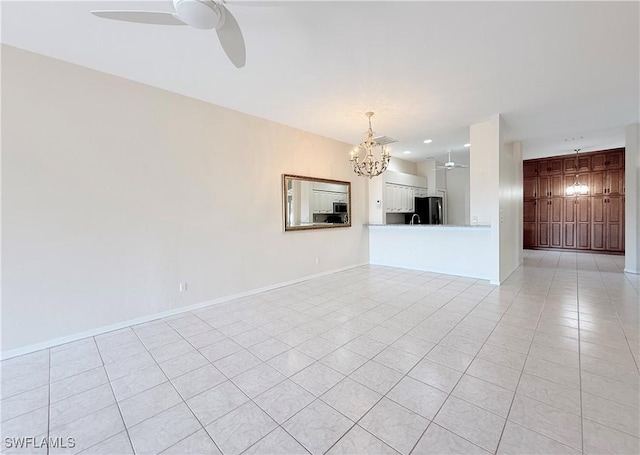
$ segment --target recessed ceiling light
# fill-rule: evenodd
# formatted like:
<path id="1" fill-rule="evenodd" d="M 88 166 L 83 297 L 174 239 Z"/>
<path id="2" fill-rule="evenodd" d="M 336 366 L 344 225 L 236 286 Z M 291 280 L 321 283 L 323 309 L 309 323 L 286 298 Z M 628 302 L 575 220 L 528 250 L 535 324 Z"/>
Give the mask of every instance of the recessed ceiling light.
<path id="1" fill-rule="evenodd" d="M 472 145 L 469 143 L 468 143 L 464 144 L 465 149 L 466 148 L 468 148 Z"/>
<path id="2" fill-rule="evenodd" d="M 566 138 L 562 139 L 566 142 L 569 142 L 577 140 L 583 139 L 583 136 L 579 136 L 581 137 L 574 137 Z"/>
<path id="3" fill-rule="evenodd" d="M 423 141 L 425 142 L 423 143 L 427 144 L 432 143 L 432 140 L 431 139 L 427 139 Z"/>
<path id="4" fill-rule="evenodd" d="M 409 151 L 405 151 L 402 153 L 406 154 L 410 154 L 413 152 Z"/>

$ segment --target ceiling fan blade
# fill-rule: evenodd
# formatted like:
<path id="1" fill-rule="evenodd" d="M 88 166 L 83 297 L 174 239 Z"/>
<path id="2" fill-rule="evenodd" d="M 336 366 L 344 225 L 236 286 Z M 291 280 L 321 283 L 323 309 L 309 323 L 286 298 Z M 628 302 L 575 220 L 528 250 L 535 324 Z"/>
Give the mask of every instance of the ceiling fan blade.
<path id="1" fill-rule="evenodd" d="M 224 10 L 224 24 L 220 28 L 216 30 L 218 37 L 224 51 L 233 64 L 238 68 L 244 67 L 246 62 L 246 50 L 243 36 L 237 22 L 233 16 L 224 5 L 218 5 Z"/>
<path id="2" fill-rule="evenodd" d="M 460 168 L 468 168 L 468 165 L 458 164 L 456 164 L 455 167 Z"/>
<path id="3" fill-rule="evenodd" d="M 115 20 L 138 23 L 161 25 L 186 25 L 174 13 L 166 12 L 138 11 L 99 10 L 97 11 L 91 11 L 92 14 L 98 17 Z"/>

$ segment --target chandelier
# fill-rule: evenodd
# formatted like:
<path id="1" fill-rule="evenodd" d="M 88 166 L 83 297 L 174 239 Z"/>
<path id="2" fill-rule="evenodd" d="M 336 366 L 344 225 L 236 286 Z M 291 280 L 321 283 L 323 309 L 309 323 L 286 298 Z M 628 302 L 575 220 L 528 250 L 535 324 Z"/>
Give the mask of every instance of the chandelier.
<path id="1" fill-rule="evenodd" d="M 581 149 L 575 149 L 576 154 L 575 161 L 576 176 L 573 184 L 567 186 L 566 191 L 566 196 L 573 196 L 584 195 L 588 194 L 589 189 L 587 185 L 581 184 L 579 180 L 578 169 L 578 154 Z"/>
<path id="2" fill-rule="evenodd" d="M 367 133 L 367 138 L 352 151 L 350 159 L 354 171 L 357 175 L 372 178 L 381 174 L 387 169 L 390 159 L 390 152 L 383 143 L 382 145 L 374 139 L 371 124 L 371 117 L 375 114 L 372 112 L 367 112 L 364 114 L 368 117 L 369 127 Z M 381 147 L 380 160 L 376 159 L 373 153 L 377 147 Z M 364 151 L 364 157 L 360 156 L 360 151 Z"/>

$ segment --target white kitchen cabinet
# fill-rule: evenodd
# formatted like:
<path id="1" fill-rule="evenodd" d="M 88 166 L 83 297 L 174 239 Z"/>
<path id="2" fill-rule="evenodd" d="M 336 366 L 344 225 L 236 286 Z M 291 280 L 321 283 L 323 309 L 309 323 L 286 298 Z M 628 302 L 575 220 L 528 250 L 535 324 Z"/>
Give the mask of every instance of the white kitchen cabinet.
<path id="1" fill-rule="evenodd" d="M 312 210 L 314 214 L 333 214 L 333 202 L 346 203 L 348 194 L 330 191 L 318 190 L 312 190 L 312 202 L 313 200 Z"/>
<path id="2" fill-rule="evenodd" d="M 427 192 L 426 188 L 420 188 L 386 183 L 385 199 L 386 213 L 410 213 L 414 212 L 415 206 L 415 197 L 424 197 L 420 194 L 426 196 Z"/>

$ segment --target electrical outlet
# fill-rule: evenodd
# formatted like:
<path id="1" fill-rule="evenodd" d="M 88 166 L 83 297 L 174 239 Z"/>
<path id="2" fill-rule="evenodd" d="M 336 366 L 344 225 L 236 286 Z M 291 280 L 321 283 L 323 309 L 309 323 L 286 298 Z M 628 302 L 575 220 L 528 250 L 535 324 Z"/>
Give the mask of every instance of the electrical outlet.
<path id="1" fill-rule="evenodd" d="M 182 282 L 180 283 L 179 284 L 179 292 L 186 292 L 187 290 L 187 284 L 186 282 Z"/>
<path id="2" fill-rule="evenodd" d="M 478 223 L 478 219 L 477 216 L 473 216 L 472 218 L 472 222 L 473 224 L 477 224 Z"/>

